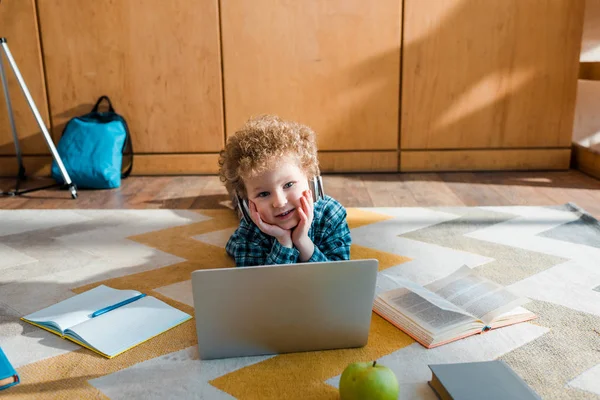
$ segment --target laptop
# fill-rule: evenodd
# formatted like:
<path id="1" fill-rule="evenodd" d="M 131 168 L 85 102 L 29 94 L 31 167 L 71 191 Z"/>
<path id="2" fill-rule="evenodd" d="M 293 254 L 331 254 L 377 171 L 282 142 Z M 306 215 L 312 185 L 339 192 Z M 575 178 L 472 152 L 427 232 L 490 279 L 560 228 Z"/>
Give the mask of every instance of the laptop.
<path id="1" fill-rule="evenodd" d="M 368 340 L 379 260 L 373 259 L 338 261 L 197 270 L 192 272 L 192 285 L 199 354 L 200 359 L 213 359 L 361 347 L 366 345 Z"/>

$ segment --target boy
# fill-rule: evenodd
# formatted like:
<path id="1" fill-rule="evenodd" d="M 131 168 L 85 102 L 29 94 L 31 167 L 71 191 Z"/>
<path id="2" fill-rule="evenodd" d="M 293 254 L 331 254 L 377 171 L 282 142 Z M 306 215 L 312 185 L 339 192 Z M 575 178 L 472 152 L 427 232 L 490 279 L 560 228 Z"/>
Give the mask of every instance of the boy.
<path id="1" fill-rule="evenodd" d="M 346 219 L 346 211 L 342 205 L 331 197 L 326 196 L 314 203 L 308 181 L 319 174 L 315 134 L 309 127 L 268 115 L 251 119 L 227 141 L 225 148 L 220 155 L 220 176 L 233 200 L 238 196 L 247 202 L 251 222 L 242 218 L 239 226 L 230 238 L 226 246 L 227 253 L 234 258 L 237 267 L 304 262 L 318 262 L 350 259 L 351 234 Z"/>

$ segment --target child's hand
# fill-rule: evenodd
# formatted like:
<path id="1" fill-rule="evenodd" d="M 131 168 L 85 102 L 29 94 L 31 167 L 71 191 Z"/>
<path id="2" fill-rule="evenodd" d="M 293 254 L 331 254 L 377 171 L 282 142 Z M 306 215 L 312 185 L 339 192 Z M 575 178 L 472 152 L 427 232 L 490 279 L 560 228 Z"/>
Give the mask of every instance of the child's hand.
<path id="1" fill-rule="evenodd" d="M 291 238 L 291 230 L 285 230 L 275 225 L 268 224 L 263 221 L 262 220 L 258 212 L 255 204 L 249 199 L 251 218 L 253 221 L 262 232 L 275 238 L 279 241 L 282 246 L 290 248 L 294 246 Z"/>
<path id="2" fill-rule="evenodd" d="M 300 221 L 296 227 L 292 230 L 292 241 L 295 246 L 300 252 L 300 261 L 307 261 L 312 255 L 314 251 L 314 245 L 308 236 L 308 232 L 312 224 L 314 216 L 314 205 L 311 190 L 305 190 L 300 200 L 300 207 L 297 209 Z"/>

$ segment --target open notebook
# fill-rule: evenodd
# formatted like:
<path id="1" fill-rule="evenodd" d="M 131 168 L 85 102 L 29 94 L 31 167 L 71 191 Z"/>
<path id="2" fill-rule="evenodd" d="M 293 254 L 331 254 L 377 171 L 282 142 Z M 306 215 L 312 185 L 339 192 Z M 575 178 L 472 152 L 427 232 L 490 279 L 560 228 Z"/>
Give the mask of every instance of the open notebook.
<path id="1" fill-rule="evenodd" d="M 77 343 L 108 358 L 114 357 L 192 318 L 191 316 L 157 299 L 134 290 L 119 290 L 101 285 L 95 288 L 23 317 L 22 320 Z"/>

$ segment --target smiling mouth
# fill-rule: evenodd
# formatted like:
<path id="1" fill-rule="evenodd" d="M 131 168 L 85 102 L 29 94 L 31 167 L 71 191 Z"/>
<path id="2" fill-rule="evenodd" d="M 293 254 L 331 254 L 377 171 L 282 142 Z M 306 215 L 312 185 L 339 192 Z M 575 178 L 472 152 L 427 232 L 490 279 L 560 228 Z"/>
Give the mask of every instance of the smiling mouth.
<path id="1" fill-rule="evenodd" d="M 289 210 L 283 213 L 276 215 L 277 218 L 282 218 L 287 216 L 292 213 L 295 209 L 290 209 L 292 210 Z"/>

